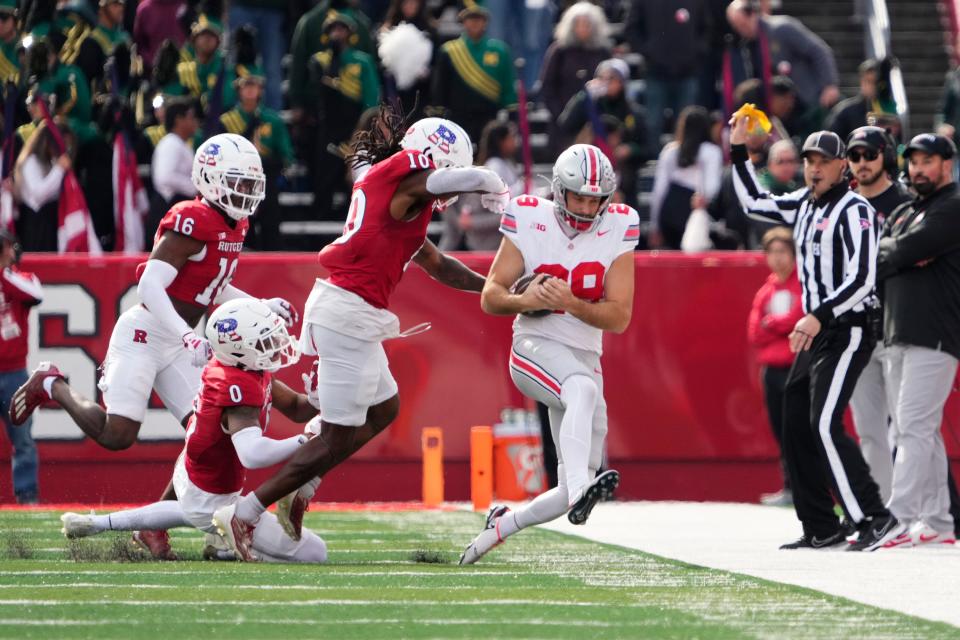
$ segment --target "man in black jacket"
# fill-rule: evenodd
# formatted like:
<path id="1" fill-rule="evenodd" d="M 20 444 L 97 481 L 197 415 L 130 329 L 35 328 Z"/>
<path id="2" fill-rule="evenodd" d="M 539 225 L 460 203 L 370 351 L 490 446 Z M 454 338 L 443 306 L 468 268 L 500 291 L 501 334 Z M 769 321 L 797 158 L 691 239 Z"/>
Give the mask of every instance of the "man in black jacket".
<path id="1" fill-rule="evenodd" d="M 884 297 L 885 374 L 896 398 L 894 421 L 898 443 L 889 509 L 910 528 L 888 544 L 905 547 L 955 542 L 947 480 L 948 462 L 940 429 L 944 406 L 952 388 L 960 356 L 960 190 L 952 177 L 956 146 L 946 137 L 924 133 L 913 138 L 904 153 L 917 199 L 895 212 L 879 244 L 878 277 L 882 282 Z"/>

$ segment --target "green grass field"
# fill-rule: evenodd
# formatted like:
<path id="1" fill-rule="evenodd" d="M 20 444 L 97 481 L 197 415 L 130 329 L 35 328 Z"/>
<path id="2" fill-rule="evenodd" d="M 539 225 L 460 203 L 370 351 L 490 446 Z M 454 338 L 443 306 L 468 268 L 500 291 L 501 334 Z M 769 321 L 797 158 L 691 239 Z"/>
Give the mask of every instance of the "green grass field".
<path id="1" fill-rule="evenodd" d="M 127 537 L 112 533 L 69 543 L 60 535 L 59 513 L 44 511 L 1 511 L 0 520 L 0 638 L 215 638 L 230 640 L 253 638 L 577 638 L 956 638 L 957 629 L 802 589 L 684 564 L 641 553 L 539 530 L 523 531 L 472 568 L 456 565 L 460 550 L 483 524 L 481 515 L 463 512 L 378 512 L 350 511 L 310 513 L 307 522 L 329 545 L 330 563 L 323 566 L 274 565 L 201 562 L 202 535 L 184 529 L 173 533 L 173 545 L 186 562 L 156 563 L 128 550 Z"/>

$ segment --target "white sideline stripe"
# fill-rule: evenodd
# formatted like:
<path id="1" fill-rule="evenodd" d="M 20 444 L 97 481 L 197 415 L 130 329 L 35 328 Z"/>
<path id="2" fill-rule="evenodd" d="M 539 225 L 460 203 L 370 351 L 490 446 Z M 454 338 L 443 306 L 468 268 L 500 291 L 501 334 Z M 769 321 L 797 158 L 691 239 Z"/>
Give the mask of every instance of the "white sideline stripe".
<path id="1" fill-rule="evenodd" d="M 282 606 L 299 607 L 324 605 L 345 606 L 398 606 L 407 607 L 501 605 L 575 607 L 590 608 L 611 606 L 606 602 L 572 602 L 568 600 L 502 599 L 491 600 L 485 599 L 459 600 L 420 600 L 413 602 L 402 600 L 358 599 L 344 599 L 313 599 L 282 602 Z M 72 605 L 99 606 L 134 606 L 138 607 L 171 606 L 197 607 L 212 606 L 275 607 L 279 603 L 254 600 L 163 600 L 157 601 L 94 599 L 0 599 L 0 606 L 59 606 Z M 618 607 L 634 608 L 648 606 L 643 603 L 621 603 Z"/>
<path id="2" fill-rule="evenodd" d="M 71 620 L 67 619 L 49 620 L 23 619 L 0 619 L 0 626 L 101 626 L 118 625 L 123 627 L 144 625 L 154 623 L 138 620 L 109 621 L 105 620 Z M 283 625 L 336 625 L 402 624 L 410 622 L 409 619 L 385 618 L 318 619 L 283 620 Z M 627 626 L 633 626 L 631 622 L 621 623 L 597 621 L 556 621 L 539 618 L 533 619 L 518 619 L 511 616 L 510 625 L 562 626 L 607 628 Z M 485 618 L 479 619 L 454 619 L 432 620 L 428 619 L 420 620 L 418 624 L 426 626 L 479 625 L 491 625 L 490 619 Z M 252 618 L 244 616 L 242 624 L 277 624 L 277 618 Z"/>
<path id="3" fill-rule="evenodd" d="M 84 575 L 195 575 L 195 571 L 172 570 L 168 571 L 158 570 L 140 570 L 136 569 L 112 571 L 108 570 L 84 570 L 72 571 L 68 569 L 61 570 L 0 571 L 0 576 L 53 575 L 73 576 Z M 395 576 L 429 577 L 439 575 L 440 571 L 357 571 L 339 570 L 335 577 L 372 577 Z M 516 576 L 516 571 L 501 571 L 463 570 L 457 572 L 456 576 Z M 548 572 L 552 575 L 565 575 L 562 571 Z M 68 560 L 64 563 L 74 564 L 73 560 Z M 221 574 L 228 574 L 222 570 Z"/>
<path id="4" fill-rule="evenodd" d="M 843 501 L 852 519 L 857 523 L 861 522 L 864 518 L 863 512 L 850 485 L 846 472 L 830 433 L 832 419 L 842 386 L 845 381 L 853 354 L 861 343 L 862 330 L 859 326 L 851 329 L 850 341 L 840 358 L 836 369 L 833 374 L 824 407 L 820 415 L 820 421 L 818 429 L 821 440 L 827 455 L 828 461 Z"/>
<path id="5" fill-rule="evenodd" d="M 563 517 L 541 527 L 600 542 L 634 549 L 700 566 L 728 571 L 815 590 L 862 603 L 960 627 L 960 608 L 957 595 L 957 577 L 960 564 L 960 548 L 926 548 L 882 550 L 870 553 L 856 553 L 821 551 L 778 551 L 778 545 L 799 538 L 801 529 L 793 510 L 746 504 L 712 503 L 641 502 L 637 503 L 601 503 L 595 508 L 586 526 L 573 526 Z"/>
<path id="6" fill-rule="evenodd" d="M 313 585 L 307 584 L 285 585 L 237 585 L 206 584 L 202 585 L 192 585 L 189 589 L 211 589 L 219 591 L 244 590 L 262 591 L 267 590 L 290 591 L 333 591 L 370 590 L 370 585 Z M 30 590 L 39 589 L 91 588 L 102 589 L 170 589 L 183 590 L 183 585 L 174 583 L 168 584 L 95 583 L 94 583 L 65 583 L 48 583 L 28 585 L 22 584 L 6 584 L 0 585 L 0 589 Z M 404 585 L 403 590 L 443 590 L 449 587 L 441 586 Z M 472 586 L 464 585 L 457 585 L 457 591 L 486 589 L 488 587 L 476 585 Z"/>

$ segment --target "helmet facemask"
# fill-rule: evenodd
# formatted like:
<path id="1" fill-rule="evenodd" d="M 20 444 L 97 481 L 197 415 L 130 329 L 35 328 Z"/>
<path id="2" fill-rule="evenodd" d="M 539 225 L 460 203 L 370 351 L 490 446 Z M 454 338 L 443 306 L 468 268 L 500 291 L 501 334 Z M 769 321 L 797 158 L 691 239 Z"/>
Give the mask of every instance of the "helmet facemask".
<path id="1" fill-rule="evenodd" d="M 241 220 L 253 215 L 259 205 L 265 198 L 265 178 L 263 174 L 258 174 L 233 170 L 228 170 L 221 175 L 221 194 L 215 203 L 220 207 L 232 218 L 236 220 Z"/>
<path id="2" fill-rule="evenodd" d="M 300 356 L 299 348 L 296 340 L 289 334 L 282 322 L 274 327 L 270 332 L 259 337 L 252 347 L 258 354 L 255 361 L 254 369 L 272 372 L 296 363 Z"/>

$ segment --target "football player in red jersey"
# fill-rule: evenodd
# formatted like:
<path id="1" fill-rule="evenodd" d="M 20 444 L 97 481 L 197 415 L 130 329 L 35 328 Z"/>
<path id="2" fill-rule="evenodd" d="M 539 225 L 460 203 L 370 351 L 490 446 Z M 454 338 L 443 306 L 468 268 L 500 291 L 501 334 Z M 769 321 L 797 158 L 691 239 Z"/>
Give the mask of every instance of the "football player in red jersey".
<path id="1" fill-rule="evenodd" d="M 10 417 L 14 424 L 22 424 L 39 405 L 51 399 L 57 402 L 89 437 L 108 450 L 128 449 L 135 442 L 146 413 L 151 390 L 155 390 L 170 413 L 184 426 L 200 383 L 200 373 L 209 356 L 209 343 L 194 332 L 194 327 L 213 304 L 250 296 L 229 284 L 235 272 L 249 224 L 247 219 L 263 199 L 265 181 L 260 156 L 253 144 L 239 135 L 223 134 L 210 138 L 199 147 L 193 163 L 192 180 L 200 195 L 197 199 L 175 204 L 160 222 L 150 258 L 138 268 L 138 293 L 141 303 L 122 314 L 113 329 L 99 384 L 106 410 L 71 389 L 56 366 L 43 362 L 11 399 Z M 264 302 L 291 325 L 296 321 L 296 312 L 288 302 L 275 298 Z M 166 540 L 142 540 L 137 541 L 149 545 L 154 555 L 170 555 Z"/>
<path id="2" fill-rule="evenodd" d="M 308 440 L 304 435 L 278 440 L 264 436 L 272 406 L 295 422 L 305 422 L 317 413 L 304 395 L 296 393 L 272 376 L 272 372 L 296 362 L 299 357 L 296 341 L 287 333 L 283 320 L 260 301 L 244 298 L 224 303 L 211 315 L 206 331 L 214 356 L 203 370 L 202 383 L 189 424 L 184 450 L 177 462 L 174 479 L 178 499 L 99 516 L 68 513 L 62 514 L 63 532 L 68 538 L 84 537 L 109 530 L 162 529 L 180 526 L 191 526 L 209 533 L 215 533 L 214 513 L 221 507 L 239 499 L 246 469 L 267 467 L 286 460 Z M 252 553 L 243 559 L 282 562 L 325 562 L 327 545 L 310 530 L 301 530 L 297 540 L 290 538 L 274 515 L 267 513 L 261 520 L 252 543 Z"/>
<path id="3" fill-rule="evenodd" d="M 317 395 L 321 412 L 320 435 L 305 445 L 275 476 L 245 497 L 225 515 L 237 535 L 227 540 L 243 548 L 265 507 L 295 491 L 309 479 L 321 477 L 388 426 L 400 409 L 397 386 L 390 372 L 382 341 L 400 336 L 398 318 L 388 310 L 389 298 L 411 259 L 437 281 L 462 290 L 480 292 L 485 279 L 455 259 L 441 253 L 425 236 L 432 212 L 463 192 L 479 192 L 485 207 L 501 212 L 509 201 L 509 191 L 501 179 L 490 170 L 472 167 L 472 145 L 466 133 L 455 122 L 427 117 L 406 128 L 403 119 L 386 106 L 381 111 L 385 126 L 374 126 L 361 137 L 349 161 L 354 165 L 372 165 L 355 184 L 343 235 L 320 252 L 318 261 L 330 273 L 326 279 L 318 279 L 307 301 L 300 347 L 306 354 L 319 355 Z"/>

